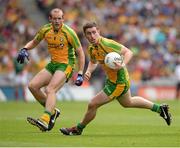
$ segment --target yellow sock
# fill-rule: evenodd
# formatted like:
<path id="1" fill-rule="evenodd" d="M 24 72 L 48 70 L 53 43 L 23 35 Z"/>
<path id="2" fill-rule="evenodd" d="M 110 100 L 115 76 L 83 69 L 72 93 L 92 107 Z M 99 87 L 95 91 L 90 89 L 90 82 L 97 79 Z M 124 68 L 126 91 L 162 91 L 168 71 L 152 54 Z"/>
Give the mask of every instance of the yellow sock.
<path id="1" fill-rule="evenodd" d="M 51 113 L 47 111 L 43 112 L 45 113 L 39 118 L 44 121 L 48 124 L 49 124 Z"/>

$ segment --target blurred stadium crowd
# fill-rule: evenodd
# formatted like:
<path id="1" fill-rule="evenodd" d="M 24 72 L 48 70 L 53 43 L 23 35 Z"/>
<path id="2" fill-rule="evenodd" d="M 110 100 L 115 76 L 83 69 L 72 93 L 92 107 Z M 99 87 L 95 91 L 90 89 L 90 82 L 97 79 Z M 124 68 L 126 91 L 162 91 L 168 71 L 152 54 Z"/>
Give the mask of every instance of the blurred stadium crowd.
<path id="1" fill-rule="evenodd" d="M 100 25 L 100 29 L 103 35 L 109 38 L 112 38 L 130 48 L 134 53 L 134 57 L 128 66 L 130 72 L 131 80 L 138 83 L 144 81 L 162 78 L 168 79 L 174 77 L 176 69 L 179 67 L 180 61 L 180 0 L 101 0 L 36 0 L 37 7 L 47 20 L 48 22 L 48 13 L 51 8 L 58 7 L 63 9 L 65 13 L 65 22 L 76 30 L 86 53 L 87 41 L 83 38 L 82 26 L 85 21 L 90 20 L 94 20 Z M 40 44 L 36 50 L 32 50 L 30 61 L 24 65 L 19 65 L 15 59 L 18 51 L 27 41 L 31 40 L 39 28 L 34 20 L 30 19 L 29 14 L 26 13 L 25 8 L 21 7 L 20 0 L 0 0 L 0 18 L 1 16 L 0 25 L 0 66 L 1 84 L 7 82 L 18 81 L 18 78 L 14 79 L 15 76 L 20 76 L 20 82 L 27 83 L 30 76 L 42 69 L 49 59 L 47 49 L 44 43 Z M 96 72 L 99 74 L 94 74 L 94 78 L 101 79 L 102 75 L 99 67 Z"/>

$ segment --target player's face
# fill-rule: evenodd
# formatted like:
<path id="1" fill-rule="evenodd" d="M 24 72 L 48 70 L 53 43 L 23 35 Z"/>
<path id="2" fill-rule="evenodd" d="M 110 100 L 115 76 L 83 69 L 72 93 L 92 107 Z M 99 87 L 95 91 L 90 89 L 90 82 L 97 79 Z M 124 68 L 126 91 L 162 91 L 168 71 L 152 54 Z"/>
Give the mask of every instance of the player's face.
<path id="1" fill-rule="evenodd" d="M 99 31 L 96 27 L 91 27 L 93 28 L 87 28 L 85 32 L 85 35 L 88 41 L 93 44 L 97 44 L 98 42 L 98 40 L 100 36 Z"/>
<path id="2" fill-rule="evenodd" d="M 55 30 L 59 30 L 60 26 L 61 27 L 64 20 L 63 17 L 63 13 L 60 11 L 56 12 L 54 12 L 52 13 L 50 18 L 49 18 L 51 23 L 52 23 L 53 26 Z"/>

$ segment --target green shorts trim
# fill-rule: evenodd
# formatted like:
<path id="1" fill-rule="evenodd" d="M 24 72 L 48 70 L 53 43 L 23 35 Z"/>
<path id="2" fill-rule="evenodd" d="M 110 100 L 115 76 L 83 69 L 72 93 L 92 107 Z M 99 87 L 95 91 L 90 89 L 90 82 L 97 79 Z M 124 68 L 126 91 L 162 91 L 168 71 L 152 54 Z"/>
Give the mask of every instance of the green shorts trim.
<path id="1" fill-rule="evenodd" d="M 58 70 L 65 72 L 67 80 L 71 78 L 73 73 L 73 69 L 71 65 L 63 63 L 51 62 L 47 64 L 45 68 L 46 68 L 46 70 L 50 72 L 52 74 L 53 74 Z"/>
<path id="2" fill-rule="evenodd" d="M 104 93 L 108 96 L 109 96 L 110 99 L 115 99 L 122 96 L 123 95 L 128 91 L 130 87 L 130 83 L 128 81 L 123 83 L 118 83 L 116 84 L 107 79 L 105 83 L 105 85 L 103 89 Z"/>

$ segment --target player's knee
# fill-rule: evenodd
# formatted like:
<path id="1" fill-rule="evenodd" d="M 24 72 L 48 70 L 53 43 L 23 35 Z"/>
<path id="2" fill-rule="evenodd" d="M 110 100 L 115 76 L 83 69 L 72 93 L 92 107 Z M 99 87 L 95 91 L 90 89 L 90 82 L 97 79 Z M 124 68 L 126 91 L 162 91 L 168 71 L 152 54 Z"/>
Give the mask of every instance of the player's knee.
<path id="1" fill-rule="evenodd" d="M 94 109 L 98 108 L 98 105 L 96 103 L 92 102 L 91 101 L 88 105 L 88 109 Z"/>
<path id="2" fill-rule="evenodd" d="M 32 82 L 31 81 L 28 85 L 28 87 L 30 91 L 37 90 L 36 84 Z"/>
<path id="3" fill-rule="evenodd" d="M 47 86 L 45 90 L 45 92 L 46 94 L 55 93 L 55 89 L 51 88 L 53 87 Z"/>

